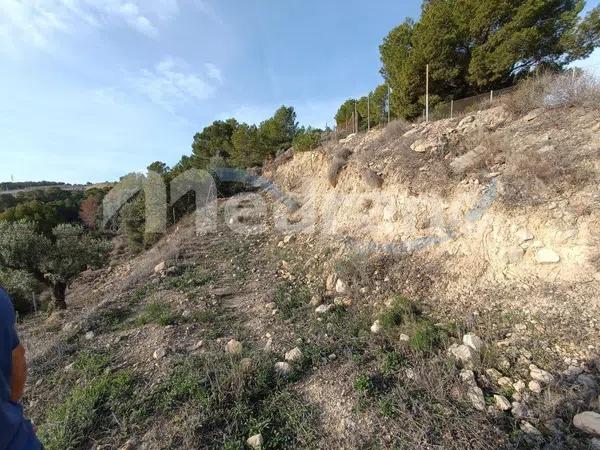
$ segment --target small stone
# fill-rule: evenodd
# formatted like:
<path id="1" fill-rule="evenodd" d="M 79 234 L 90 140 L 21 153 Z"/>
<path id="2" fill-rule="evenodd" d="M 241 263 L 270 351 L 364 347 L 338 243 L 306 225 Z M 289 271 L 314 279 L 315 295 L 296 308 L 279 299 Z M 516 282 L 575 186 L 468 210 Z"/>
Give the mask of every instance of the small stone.
<path id="1" fill-rule="evenodd" d="M 485 411 L 486 408 L 485 399 L 483 392 L 479 387 L 476 382 L 473 371 L 469 370 L 463 370 L 460 374 L 462 380 L 467 386 L 467 390 L 466 395 L 469 400 L 475 409 L 481 411 Z"/>
<path id="2" fill-rule="evenodd" d="M 526 387 L 525 383 L 521 380 L 516 381 L 518 382 L 513 383 L 513 388 L 518 392 L 522 392 Z"/>
<path id="3" fill-rule="evenodd" d="M 529 390 L 533 392 L 534 393 L 538 394 L 542 392 L 542 388 L 541 384 L 537 381 L 535 380 L 533 380 L 529 382 L 528 385 Z"/>
<path id="4" fill-rule="evenodd" d="M 588 411 L 577 414 L 573 419 L 573 425 L 580 430 L 590 434 L 600 436 L 600 414 L 591 411 Z"/>
<path id="5" fill-rule="evenodd" d="M 519 401 L 516 401 L 512 402 L 511 414 L 517 419 L 522 418 L 526 416 L 526 410 L 522 403 L 518 402 Z"/>
<path id="6" fill-rule="evenodd" d="M 533 380 L 538 381 L 544 383 L 550 383 L 554 381 L 554 376 L 549 373 L 548 372 L 538 368 L 538 367 L 533 364 L 529 366 L 530 372 L 530 376 Z"/>
<path id="7" fill-rule="evenodd" d="M 293 236 L 292 235 L 288 235 L 284 237 L 283 241 L 286 245 L 287 244 L 293 239 Z"/>
<path id="8" fill-rule="evenodd" d="M 302 354 L 301 350 L 297 347 L 285 353 L 285 357 L 286 361 L 293 362 L 298 360 L 302 358 Z"/>
<path id="9" fill-rule="evenodd" d="M 231 339 L 226 345 L 224 350 L 228 353 L 233 354 L 241 354 L 243 350 L 243 344 L 235 339 Z"/>
<path id="10" fill-rule="evenodd" d="M 504 396 L 495 394 L 494 396 L 494 400 L 498 409 L 502 411 L 506 411 L 511 410 L 512 406 L 508 399 Z"/>
<path id="11" fill-rule="evenodd" d="M 560 256 L 554 251 L 548 248 L 543 247 L 539 249 L 536 254 L 536 259 L 538 263 L 543 264 L 554 264 L 560 262 Z"/>
<path id="12" fill-rule="evenodd" d="M 334 305 L 329 304 L 327 305 L 321 305 L 316 308 L 315 311 L 318 314 L 324 314 L 330 311 L 333 306 Z"/>
<path id="13" fill-rule="evenodd" d="M 347 292 L 347 285 L 343 280 L 339 279 L 338 279 L 335 285 L 335 291 L 338 293 L 343 294 Z"/>
<path id="14" fill-rule="evenodd" d="M 537 436 L 541 436 L 542 434 L 541 432 L 530 423 L 526 421 L 522 421 L 520 425 L 520 429 L 525 433 L 531 435 Z"/>
<path id="15" fill-rule="evenodd" d="M 409 380 L 414 380 L 416 379 L 416 375 L 413 369 L 411 368 L 409 368 L 405 370 L 405 374 L 406 378 L 411 379 Z"/>
<path id="16" fill-rule="evenodd" d="M 471 333 L 470 333 L 463 335 L 463 344 L 468 346 L 472 348 L 474 350 L 478 352 L 480 351 L 484 344 L 482 340 L 476 335 Z"/>
<path id="17" fill-rule="evenodd" d="M 96 334 L 92 331 L 90 331 L 85 334 L 85 338 L 86 340 L 90 340 L 94 339 L 95 335 Z"/>
<path id="18" fill-rule="evenodd" d="M 497 380 L 498 385 L 502 387 L 511 386 L 512 384 L 512 382 L 510 378 L 506 377 L 502 377 Z"/>
<path id="19" fill-rule="evenodd" d="M 158 274 L 164 271 L 166 266 L 166 265 L 165 261 L 162 261 L 154 267 L 154 273 L 157 274 Z"/>
<path id="20" fill-rule="evenodd" d="M 400 334 L 399 338 L 401 340 L 399 341 L 407 342 L 411 339 L 410 338 L 408 335 L 404 334 Z"/>
<path id="21" fill-rule="evenodd" d="M 167 352 L 166 353 L 166 349 L 161 347 L 162 348 L 157 349 L 153 354 L 153 358 L 157 360 L 159 360 L 165 357 Z"/>
<path id="22" fill-rule="evenodd" d="M 292 369 L 289 363 L 285 362 L 278 362 L 276 363 L 275 363 L 274 367 L 276 374 L 280 376 L 285 377 L 289 376 L 292 370 Z"/>
<path id="23" fill-rule="evenodd" d="M 370 329 L 370 330 L 373 334 L 377 334 L 380 333 L 381 330 L 381 326 L 379 320 L 376 320 L 372 325 Z"/>
<path id="24" fill-rule="evenodd" d="M 252 449 L 256 450 L 260 450 L 262 447 L 264 443 L 262 434 L 256 434 L 247 439 L 246 444 Z"/>

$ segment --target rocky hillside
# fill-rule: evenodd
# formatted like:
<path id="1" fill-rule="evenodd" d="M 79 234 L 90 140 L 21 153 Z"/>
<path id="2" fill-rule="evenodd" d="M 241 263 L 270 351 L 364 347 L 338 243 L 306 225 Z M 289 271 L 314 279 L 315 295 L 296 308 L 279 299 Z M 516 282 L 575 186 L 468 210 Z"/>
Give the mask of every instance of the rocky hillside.
<path id="1" fill-rule="evenodd" d="M 65 314 L 39 315 L 20 324 L 32 363 L 26 406 L 48 449 L 89 448 L 532 448 L 600 448 L 600 320 L 598 295 L 600 280 L 600 110 L 583 106 L 518 111 L 508 104 L 452 120 L 417 124 L 394 123 L 385 128 L 331 142 L 313 152 L 284 154 L 267 167 L 264 175 L 275 183 L 268 193 L 249 193 L 219 202 L 219 227 L 213 232 L 196 235 L 193 217 L 186 218 L 151 250 L 134 258 L 115 253 L 110 269 L 85 273 L 68 294 L 70 309 Z M 277 191 L 294 200 L 282 206 Z"/>

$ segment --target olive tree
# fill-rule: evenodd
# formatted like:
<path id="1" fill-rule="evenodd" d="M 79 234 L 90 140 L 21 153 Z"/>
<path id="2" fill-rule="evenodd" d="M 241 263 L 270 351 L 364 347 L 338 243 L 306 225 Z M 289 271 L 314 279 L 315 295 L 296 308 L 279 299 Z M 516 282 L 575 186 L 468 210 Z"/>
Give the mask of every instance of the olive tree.
<path id="1" fill-rule="evenodd" d="M 94 238 L 79 225 L 63 224 L 59 225 L 53 229 L 51 238 L 45 236 L 36 232 L 36 225 L 31 222 L 10 222 L 0 221 L 0 265 L 8 269 L 28 272 L 38 281 L 51 289 L 55 308 L 66 309 L 66 289 L 78 275 L 89 267 L 94 268 L 100 267 L 106 259 L 110 246 L 109 242 Z"/>

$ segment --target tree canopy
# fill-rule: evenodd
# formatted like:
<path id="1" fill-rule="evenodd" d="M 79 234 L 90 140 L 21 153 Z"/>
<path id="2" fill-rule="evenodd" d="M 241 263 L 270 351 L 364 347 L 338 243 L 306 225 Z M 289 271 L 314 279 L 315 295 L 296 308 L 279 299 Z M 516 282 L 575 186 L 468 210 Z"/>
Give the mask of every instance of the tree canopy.
<path id="1" fill-rule="evenodd" d="M 428 0 L 423 3 L 421 19 L 417 22 L 408 19 L 389 33 L 380 47 L 382 74 L 392 89 L 391 107 L 394 115 L 409 118 L 419 115 L 423 108 L 425 91 L 424 74 L 426 65 L 430 64 L 430 90 L 433 94 L 431 102 L 463 97 L 488 90 L 501 88 L 513 84 L 515 80 L 538 68 L 545 67 L 559 70 L 574 60 L 586 57 L 600 44 L 600 7 L 595 8 L 584 19 L 579 18 L 584 6 L 583 0 L 492 0 L 483 2 L 479 0 Z"/>
<path id="2" fill-rule="evenodd" d="M 65 224 L 60 224 L 53 229 L 51 238 L 38 233 L 33 222 L 22 221 L 16 222 L 0 221 L 0 265 L 4 268 L 22 274 L 29 274 L 39 282 L 50 287 L 52 291 L 55 306 L 62 309 L 66 308 L 65 295 L 67 287 L 78 275 L 88 267 L 100 267 L 104 262 L 111 247 L 109 242 L 94 238 L 79 225 Z"/>

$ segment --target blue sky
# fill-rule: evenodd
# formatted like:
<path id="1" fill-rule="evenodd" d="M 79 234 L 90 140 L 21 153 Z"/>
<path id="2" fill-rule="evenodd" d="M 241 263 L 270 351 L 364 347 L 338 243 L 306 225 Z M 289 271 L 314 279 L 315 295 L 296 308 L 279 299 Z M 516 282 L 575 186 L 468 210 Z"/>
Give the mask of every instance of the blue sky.
<path id="1" fill-rule="evenodd" d="M 214 120 L 232 117 L 252 123 L 263 121 L 281 104 L 295 106 L 301 124 L 320 126 L 332 124 L 335 111 L 345 98 L 362 95 L 380 83 L 378 46 L 389 30 L 407 17 L 418 17 L 421 2 L 383 0 L 368 6 L 362 1 L 270 0 L 0 0 L 0 181 L 47 180 L 77 182 L 113 180 L 130 171 L 141 170 L 156 159 L 172 165 L 189 152 L 193 134 Z M 600 52 L 585 63 L 600 65 Z M 600 0 L 588 1 L 588 9 L 598 4 Z"/>

